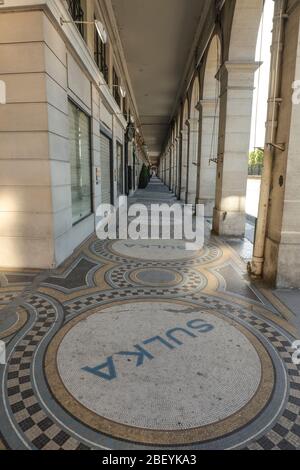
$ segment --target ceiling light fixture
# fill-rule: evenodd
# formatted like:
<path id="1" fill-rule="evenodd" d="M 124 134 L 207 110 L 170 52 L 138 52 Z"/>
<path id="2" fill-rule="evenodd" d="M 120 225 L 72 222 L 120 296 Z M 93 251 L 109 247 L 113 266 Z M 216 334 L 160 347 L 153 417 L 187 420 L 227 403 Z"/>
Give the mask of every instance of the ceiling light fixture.
<path id="1" fill-rule="evenodd" d="M 113 88 L 118 88 L 119 91 L 122 98 L 125 98 L 126 96 L 126 92 L 125 88 L 119 85 L 113 85 L 112 84 Z"/>
<path id="2" fill-rule="evenodd" d="M 121 96 L 123 97 L 121 98 L 125 98 L 126 96 L 126 91 L 124 87 L 120 86 L 119 88 Z"/>
<path id="3" fill-rule="evenodd" d="M 95 20 L 95 26 L 98 34 L 103 44 L 106 44 L 107 42 L 107 33 L 104 27 L 104 26 L 100 20 Z"/>

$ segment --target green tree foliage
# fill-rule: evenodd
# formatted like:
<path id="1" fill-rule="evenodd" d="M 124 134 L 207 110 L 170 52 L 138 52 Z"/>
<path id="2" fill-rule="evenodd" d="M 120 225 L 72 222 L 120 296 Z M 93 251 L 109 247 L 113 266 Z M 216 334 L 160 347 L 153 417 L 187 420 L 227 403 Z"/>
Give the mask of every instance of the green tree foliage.
<path id="1" fill-rule="evenodd" d="M 150 171 L 149 167 L 144 164 L 143 164 L 140 175 L 139 180 L 139 188 L 141 189 L 146 188 L 147 184 L 148 185 L 150 178 Z"/>
<path id="2" fill-rule="evenodd" d="M 252 175 L 261 175 L 262 173 L 264 157 L 264 151 L 261 149 L 255 149 L 255 150 L 249 153 L 249 158 L 248 162 L 249 174 Z"/>

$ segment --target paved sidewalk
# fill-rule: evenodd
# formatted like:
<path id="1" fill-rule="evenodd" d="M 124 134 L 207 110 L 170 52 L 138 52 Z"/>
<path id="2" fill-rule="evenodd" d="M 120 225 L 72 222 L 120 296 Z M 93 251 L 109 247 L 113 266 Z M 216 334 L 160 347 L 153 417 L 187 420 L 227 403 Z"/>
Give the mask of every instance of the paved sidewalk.
<path id="1" fill-rule="evenodd" d="M 48 272 L 20 272 L 2 271 L 0 279 L 0 339 L 6 343 L 7 363 L 0 366 L 0 376 L 2 387 L 0 402 L 0 448 L 23 449 L 146 449 L 300 449 L 300 366 L 293 363 L 293 342 L 300 337 L 295 317 L 291 311 L 297 306 L 297 296 L 291 304 L 283 294 L 252 285 L 247 277 L 246 265 L 230 241 L 211 236 L 207 230 L 205 246 L 197 252 L 187 251 L 183 240 L 98 240 L 94 235 L 58 269 Z M 155 178 L 145 190 L 138 190 L 129 202 L 166 202 L 172 205 L 177 199 Z"/>

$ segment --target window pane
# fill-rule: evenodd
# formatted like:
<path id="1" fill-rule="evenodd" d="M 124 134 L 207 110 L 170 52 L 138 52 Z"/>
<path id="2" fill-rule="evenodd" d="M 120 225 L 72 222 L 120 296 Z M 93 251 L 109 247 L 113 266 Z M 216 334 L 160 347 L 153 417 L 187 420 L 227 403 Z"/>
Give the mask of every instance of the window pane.
<path id="1" fill-rule="evenodd" d="M 74 105 L 73 103 L 69 102 L 69 146 L 71 170 L 72 213 L 72 218 L 73 224 L 92 213 L 91 184 L 91 168 L 90 147 L 89 124 L 89 117 Z"/>
<path id="2" fill-rule="evenodd" d="M 81 0 L 67 0 L 68 8 L 71 15 L 74 21 L 81 22 L 85 20 L 85 17 L 83 9 L 82 10 Z M 80 32 L 83 37 L 84 35 L 84 25 L 81 23 L 75 23 Z"/>

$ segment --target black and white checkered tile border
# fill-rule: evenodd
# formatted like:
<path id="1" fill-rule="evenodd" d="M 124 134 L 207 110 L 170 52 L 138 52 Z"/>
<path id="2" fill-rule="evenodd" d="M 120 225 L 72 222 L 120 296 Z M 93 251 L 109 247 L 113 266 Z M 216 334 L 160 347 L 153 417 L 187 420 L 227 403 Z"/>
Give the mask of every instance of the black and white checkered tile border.
<path id="1" fill-rule="evenodd" d="M 98 240 L 92 243 L 89 248 L 91 252 L 104 258 L 114 262 L 131 265 L 134 264 L 137 268 L 145 265 L 146 263 L 148 267 L 155 267 L 159 264 L 161 264 L 161 261 L 155 261 L 144 259 L 144 260 L 123 256 L 118 255 L 112 252 L 110 248 L 112 242 L 108 240 L 109 241 L 102 241 Z M 196 257 L 184 259 L 176 260 L 164 260 L 164 265 L 170 267 L 178 267 L 186 265 L 187 266 L 193 266 L 206 264 L 216 260 L 222 256 L 222 250 L 217 246 L 210 243 L 205 245 L 203 249 L 203 253 Z"/>
<path id="2" fill-rule="evenodd" d="M 34 391 L 30 372 L 33 355 L 40 342 L 52 326 L 56 315 L 53 306 L 44 299 L 34 295 L 30 300 L 30 304 L 34 307 L 37 313 L 37 319 L 31 329 L 15 348 L 9 361 L 7 381 L 7 391 L 12 414 L 17 425 L 33 448 L 42 449 L 89 449 L 86 445 L 73 437 L 50 417 L 39 401 Z M 276 422 L 275 426 L 262 437 L 248 445 L 244 449 L 300 449 L 300 367 L 293 364 L 291 357 L 293 352 L 289 341 L 265 321 L 242 309 L 212 298 L 210 299 L 201 295 L 201 307 L 216 308 L 221 312 L 230 312 L 246 322 L 262 334 L 276 348 L 286 367 L 290 383 L 290 389 L 287 404 L 283 413 Z M 111 293 L 106 298 L 93 296 L 92 305 L 101 303 L 105 300 L 115 300 Z M 132 288 L 124 297 L 129 293 L 131 298 L 143 294 L 143 289 L 132 291 Z M 82 299 L 78 308 L 91 307 L 91 301 Z M 150 291 L 149 296 L 154 295 Z"/>
<path id="3" fill-rule="evenodd" d="M 56 450 L 60 449 L 69 450 L 76 450 L 88 448 L 87 446 L 75 439 L 57 424 L 53 420 L 48 414 L 40 403 L 35 393 L 32 381 L 31 374 L 32 358 L 39 344 L 54 323 L 56 317 L 56 313 L 52 305 L 44 299 L 37 296 L 33 296 L 28 300 L 37 313 L 37 319 L 30 331 L 26 334 L 13 351 L 9 361 L 7 377 L 7 387 L 8 401 L 16 424 L 32 447 L 38 449 L 47 449 Z"/>

